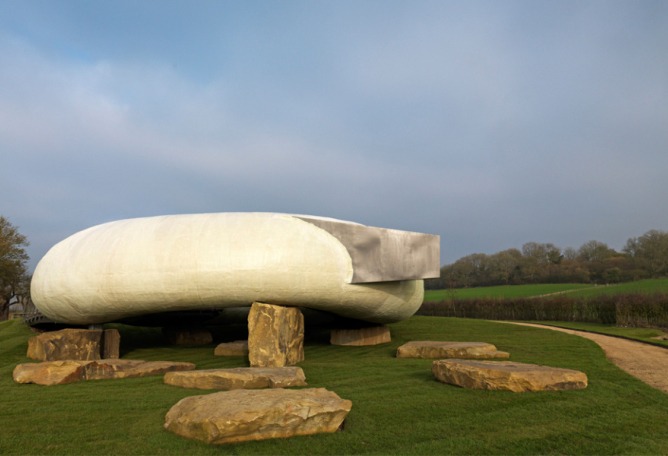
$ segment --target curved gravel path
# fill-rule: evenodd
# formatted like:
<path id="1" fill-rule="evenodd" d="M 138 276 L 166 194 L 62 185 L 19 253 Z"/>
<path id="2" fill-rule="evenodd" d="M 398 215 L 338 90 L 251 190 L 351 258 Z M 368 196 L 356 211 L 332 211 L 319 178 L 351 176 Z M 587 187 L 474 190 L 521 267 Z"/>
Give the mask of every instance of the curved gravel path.
<path id="1" fill-rule="evenodd" d="M 568 333 L 589 339 L 600 345 L 608 358 L 623 370 L 651 386 L 668 393 L 668 350 L 657 346 L 615 337 L 586 332 L 550 326 L 527 323 L 511 323 L 515 324 L 553 330 Z"/>

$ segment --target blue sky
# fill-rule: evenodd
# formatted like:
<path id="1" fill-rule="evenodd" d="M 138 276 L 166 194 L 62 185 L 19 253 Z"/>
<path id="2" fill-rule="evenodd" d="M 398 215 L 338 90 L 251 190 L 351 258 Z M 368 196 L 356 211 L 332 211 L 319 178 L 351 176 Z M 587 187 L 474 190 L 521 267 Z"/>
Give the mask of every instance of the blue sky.
<path id="1" fill-rule="evenodd" d="M 668 1 L 493 1 L 324 1 L 66 1 L 0 0 L 0 211 L 30 239 L 31 268 L 52 245 L 79 230 L 111 220 L 163 214 L 240 211 L 286 212 L 327 216 L 377 226 L 440 234 L 443 264 L 475 252 L 492 253 L 533 241 L 577 248 L 592 238 L 620 250 L 628 239 L 652 229 L 668 230 Z"/>

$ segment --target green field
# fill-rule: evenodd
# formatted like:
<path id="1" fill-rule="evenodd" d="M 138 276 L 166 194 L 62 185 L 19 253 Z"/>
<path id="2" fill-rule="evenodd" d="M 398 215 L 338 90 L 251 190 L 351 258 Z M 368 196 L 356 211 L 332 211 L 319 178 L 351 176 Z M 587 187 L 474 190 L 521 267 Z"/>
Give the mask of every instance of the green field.
<path id="1" fill-rule="evenodd" d="M 668 336 L 664 330 L 652 328 L 639 328 L 621 327 L 594 323 L 574 322 L 552 321 L 533 321 L 532 323 L 544 324 L 550 326 L 554 326 L 606 335 L 643 342 L 649 344 L 668 348 L 668 341 L 663 338 Z"/>
<path id="2" fill-rule="evenodd" d="M 512 285 L 442 290 L 426 290 L 424 301 L 431 302 L 452 299 L 499 298 L 518 298 L 535 297 L 559 293 L 568 294 L 569 297 L 595 297 L 603 294 L 624 293 L 668 293 L 668 279 L 648 279 L 638 281 L 607 285 L 575 284 L 548 284 Z"/>
<path id="3" fill-rule="evenodd" d="M 572 292 L 593 287 L 588 284 L 532 284 L 530 285 L 510 285 L 483 287 L 436 290 L 425 290 L 425 294 L 424 301 L 429 302 L 453 299 L 497 298 L 520 298 L 540 296 L 555 293 Z"/>
<path id="4" fill-rule="evenodd" d="M 0 322 L 0 386 L 4 394 L 0 406 L 0 454 L 173 454 L 232 455 L 259 454 L 643 454 L 668 454 L 668 428 L 665 421 L 668 395 L 651 388 L 612 365 L 597 345 L 585 339 L 553 331 L 478 320 L 435 317 L 416 317 L 391 326 L 392 343 L 370 347 L 333 347 L 313 328 L 307 327 L 306 359 L 301 364 L 310 387 L 326 387 L 354 403 L 342 433 L 255 442 L 216 447 L 179 437 L 163 430 L 164 414 L 181 398 L 207 392 L 163 385 L 161 377 L 96 381 L 50 387 L 14 384 L 11 374 L 15 364 L 29 361 L 24 356 L 31 332 L 21 321 Z M 486 341 L 511 354 L 513 360 L 582 370 L 589 376 L 589 387 L 582 391 L 519 393 L 468 390 L 435 382 L 430 372 L 431 360 L 395 359 L 396 347 L 410 340 Z M 243 358 L 214 358 L 212 346 L 190 348 L 165 346 L 156 331 L 121 327 L 123 358 L 196 362 L 199 368 L 236 367 L 247 365 Z"/>

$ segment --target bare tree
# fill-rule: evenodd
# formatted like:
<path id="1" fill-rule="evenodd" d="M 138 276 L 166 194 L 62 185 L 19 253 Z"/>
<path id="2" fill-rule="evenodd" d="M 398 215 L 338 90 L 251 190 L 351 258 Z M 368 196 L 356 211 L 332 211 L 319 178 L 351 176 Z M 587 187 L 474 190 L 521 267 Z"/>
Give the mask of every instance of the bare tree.
<path id="1" fill-rule="evenodd" d="M 607 244 L 595 240 L 591 240 L 583 244 L 578 251 L 578 260 L 585 262 L 602 262 L 618 254 L 613 249 L 609 248 Z"/>

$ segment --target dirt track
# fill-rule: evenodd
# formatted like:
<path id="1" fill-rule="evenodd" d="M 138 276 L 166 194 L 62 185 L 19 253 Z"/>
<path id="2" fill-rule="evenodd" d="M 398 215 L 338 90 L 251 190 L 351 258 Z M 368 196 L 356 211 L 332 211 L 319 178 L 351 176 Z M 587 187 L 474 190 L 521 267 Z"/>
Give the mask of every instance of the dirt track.
<path id="1" fill-rule="evenodd" d="M 529 326 L 559 331 L 583 337 L 591 340 L 598 344 L 604 351 L 607 357 L 620 368 L 651 386 L 668 393 L 668 350 L 660 347 L 615 337 L 574 330 L 542 325 L 526 323 L 512 323 L 517 325 Z"/>

